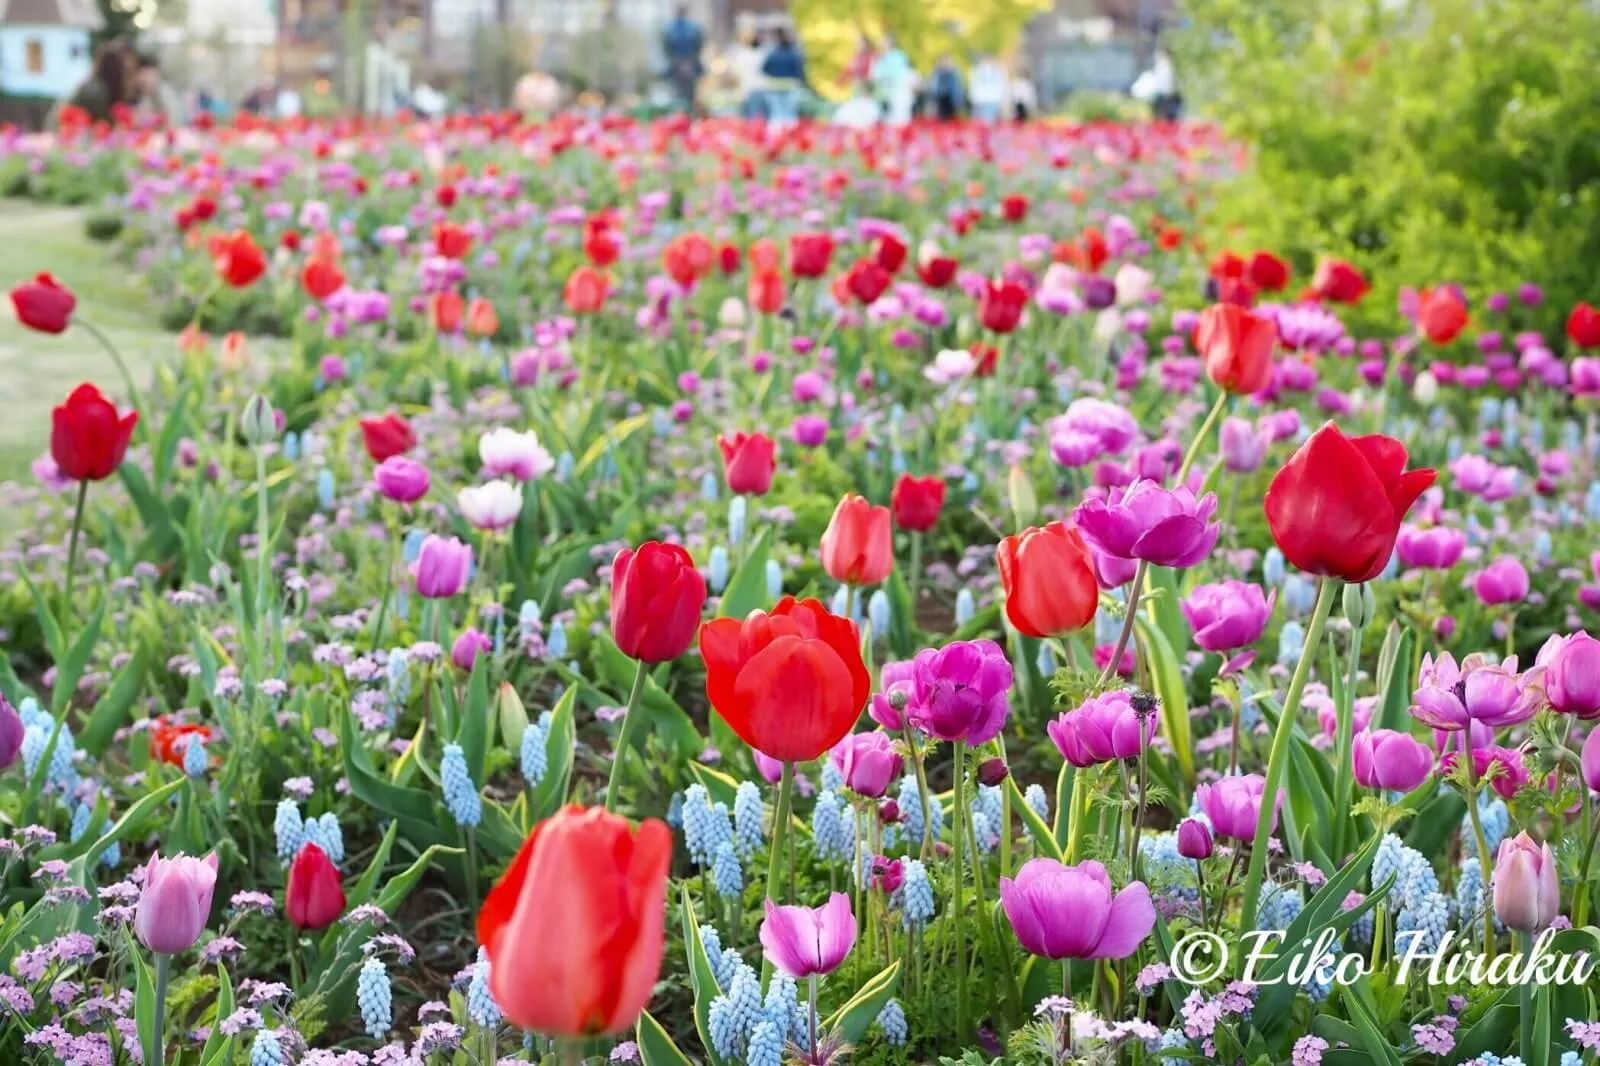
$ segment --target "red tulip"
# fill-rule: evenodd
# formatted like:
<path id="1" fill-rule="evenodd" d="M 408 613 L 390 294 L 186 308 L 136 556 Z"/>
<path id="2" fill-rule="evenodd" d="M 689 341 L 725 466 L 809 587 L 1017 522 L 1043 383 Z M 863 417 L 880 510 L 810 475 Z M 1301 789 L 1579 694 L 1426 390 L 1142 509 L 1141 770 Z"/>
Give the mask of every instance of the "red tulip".
<path id="1" fill-rule="evenodd" d="M 852 731 L 871 692 L 871 680 L 862 657 L 858 632 L 852 621 L 831 614 L 815 599 L 800 601 L 786 596 L 768 613 L 756 610 L 742 620 L 720 618 L 701 627 L 700 649 L 707 671 L 707 696 L 713 708 L 747 745 L 781 762 L 805 762 L 821 757 Z"/>
<path id="2" fill-rule="evenodd" d="M 1078 239 L 1058 242 L 1053 251 L 1053 258 L 1057 261 L 1064 262 L 1082 271 L 1096 274 L 1109 257 L 1109 249 L 1103 233 L 1098 227 L 1088 225 Z"/>
<path id="3" fill-rule="evenodd" d="M 346 901 L 337 869 L 322 849 L 316 843 L 306 843 L 299 851 L 289 869 L 284 911 L 292 925 L 301 930 L 321 930 L 333 924 L 344 912 Z"/>
<path id="4" fill-rule="evenodd" d="M 903 472 L 895 483 L 891 498 L 892 513 L 897 526 L 908 531 L 924 532 L 936 526 L 944 501 L 947 487 L 944 479 L 936 475 L 917 477 Z"/>
<path id="5" fill-rule="evenodd" d="M 1028 299 L 1027 290 L 1018 282 L 1007 280 L 992 280 L 987 283 L 979 303 L 979 321 L 985 328 L 997 333 L 1006 334 L 1014 331 L 1019 323 Z"/>
<path id="6" fill-rule="evenodd" d="M 482 296 L 474 298 L 467 307 L 465 325 L 468 336 L 482 337 L 493 337 L 499 331 L 499 320 L 493 302 Z"/>
<path id="7" fill-rule="evenodd" d="M 759 270 L 751 274 L 747 289 L 748 302 L 755 310 L 769 314 L 775 313 L 783 308 L 785 300 L 785 282 L 783 276 L 775 270 Z"/>
<path id="8" fill-rule="evenodd" d="M 1407 451 L 1401 442 L 1381 434 L 1348 438 L 1330 421 L 1309 438 L 1274 477 L 1265 495 L 1265 512 L 1273 538 L 1288 561 L 1306 573 L 1336 577 L 1351 583 L 1370 581 L 1384 569 L 1393 550 L 1401 522 L 1417 497 L 1436 480 L 1432 469 L 1406 471 Z"/>
<path id="9" fill-rule="evenodd" d="M 821 557 L 824 568 L 835 580 L 852 585 L 876 584 L 887 578 L 893 567 L 893 556 L 889 509 L 873 505 L 860 495 L 846 494 L 840 501 L 821 539 Z"/>
<path id="10" fill-rule="evenodd" d="M 71 290 L 61 285 L 50 273 L 40 273 L 33 280 L 19 284 L 11 290 L 11 298 L 19 324 L 39 332 L 60 335 L 66 330 L 76 303 L 75 297 Z"/>
<path id="11" fill-rule="evenodd" d="M 83 383 L 71 392 L 64 403 L 53 408 L 50 453 L 63 476 L 79 481 L 98 481 L 109 477 L 122 463 L 138 418 L 136 410 L 120 416 L 115 405 L 92 384 Z"/>
<path id="12" fill-rule="evenodd" d="M 950 284 L 954 278 L 959 266 L 958 260 L 950 256 L 934 255 L 918 261 L 916 267 L 918 275 L 924 284 L 932 288 L 942 288 Z"/>
<path id="13" fill-rule="evenodd" d="M 673 845 L 671 830 L 659 820 L 645 819 L 635 831 L 621 815 L 573 805 L 535 826 L 509 867 L 487 895 L 477 918 L 477 936 L 490 962 L 490 992 L 511 1025 L 557 1038 L 576 1038 L 620 1031 L 632 1026 L 651 997 L 664 954 L 665 896 Z"/>
<path id="14" fill-rule="evenodd" d="M 409 422 L 396 413 L 390 412 L 380 416 L 363 417 L 359 423 L 365 448 L 372 461 L 379 464 L 392 457 L 405 454 L 417 444 L 417 437 Z"/>
<path id="15" fill-rule="evenodd" d="M 1001 198 L 1001 215 L 1005 221 L 1015 223 L 1022 222 L 1027 216 L 1030 204 L 1029 199 L 1026 195 L 1018 194 L 1012 194 Z"/>
<path id="16" fill-rule="evenodd" d="M 635 549 L 625 547 L 616 554 L 612 566 L 611 630 L 618 647 L 631 658 L 650 663 L 667 662 L 683 654 L 693 642 L 707 594 L 705 581 L 688 552 L 679 545 L 649 541 Z"/>
<path id="17" fill-rule="evenodd" d="M 210 742 L 214 731 L 208 726 L 196 723 L 186 724 L 174 723 L 165 715 L 156 718 L 150 728 L 149 754 L 167 764 L 182 767 L 192 736 L 197 736 L 202 743 Z"/>
<path id="18" fill-rule="evenodd" d="M 458 192 L 455 186 L 447 183 L 438 187 L 435 192 L 435 200 L 439 207 L 449 210 L 458 200 Z"/>
<path id="19" fill-rule="evenodd" d="M 584 253 L 594 267 L 603 268 L 610 265 L 619 258 L 621 251 L 621 241 L 614 231 L 604 226 L 587 228 L 583 244 Z"/>
<path id="20" fill-rule="evenodd" d="M 1258 251 L 1252 257 L 1248 265 L 1247 274 L 1249 280 L 1256 289 L 1275 292 L 1283 290 L 1288 283 L 1291 273 L 1289 265 L 1286 261 L 1267 251 Z"/>
<path id="21" fill-rule="evenodd" d="M 430 318 L 433 327 L 438 333 L 453 334 L 460 328 L 465 306 L 463 298 L 460 294 L 452 290 L 435 292 L 430 298 L 429 304 Z"/>
<path id="22" fill-rule="evenodd" d="M 1318 266 L 1312 281 L 1312 287 L 1318 298 L 1338 303 L 1357 303 L 1370 287 L 1365 275 L 1352 264 L 1338 259 L 1324 259 Z"/>
<path id="23" fill-rule="evenodd" d="M 301 279 L 305 292 L 320 303 L 345 286 L 346 277 L 337 262 L 321 257 L 313 257 L 307 261 L 302 271 Z"/>
<path id="24" fill-rule="evenodd" d="M 908 246 L 896 236 L 886 233 L 879 237 L 874 245 L 873 260 L 890 275 L 897 273 L 904 263 L 908 255 Z"/>
<path id="25" fill-rule="evenodd" d="M 731 242 L 726 242 L 718 250 L 718 267 L 724 275 L 732 275 L 740 269 L 742 257 L 739 247 Z"/>
<path id="26" fill-rule="evenodd" d="M 824 276 L 829 268 L 834 248 L 834 240 L 831 234 L 821 232 L 793 234 L 789 243 L 789 271 L 795 278 L 816 278 Z"/>
<path id="27" fill-rule="evenodd" d="M 1585 302 L 1581 302 L 1572 307 L 1566 326 L 1568 338 L 1578 348 L 1589 348 L 1600 347 L 1600 310 Z"/>
<path id="28" fill-rule="evenodd" d="M 1194 341 L 1209 378 L 1224 390 L 1238 394 L 1253 394 L 1265 388 L 1271 380 L 1274 350 L 1277 340 L 1277 328 L 1273 321 L 1235 304 L 1220 303 L 1203 312 L 1195 328 Z"/>
<path id="29" fill-rule="evenodd" d="M 892 282 L 891 276 L 879 263 L 872 259 L 863 258 L 857 261 L 845 275 L 845 290 L 863 305 L 869 306 L 877 301 L 889 287 Z"/>
<path id="30" fill-rule="evenodd" d="M 762 238 L 752 243 L 749 249 L 748 257 L 751 268 L 758 271 L 762 270 L 781 271 L 781 255 L 775 242 L 769 238 Z"/>
<path id="31" fill-rule="evenodd" d="M 997 551 L 1007 619 L 1023 635 L 1040 638 L 1076 631 L 1093 621 L 1098 605 L 1099 591 L 1090 550 L 1075 526 L 1058 521 L 1003 538 Z"/>
<path id="32" fill-rule="evenodd" d="M 1462 332 L 1468 321 L 1468 308 L 1456 289 L 1449 286 L 1441 286 L 1436 288 L 1424 289 L 1419 299 L 1417 320 L 1419 328 L 1430 341 L 1437 344 L 1448 344 Z"/>
<path id="33" fill-rule="evenodd" d="M 1244 279 L 1249 272 L 1249 265 L 1238 254 L 1225 250 L 1220 252 L 1213 258 L 1208 267 L 1208 276 L 1219 281 L 1226 279 Z"/>
<path id="34" fill-rule="evenodd" d="M 280 237 L 280 246 L 287 251 L 292 253 L 297 251 L 301 248 L 302 240 L 301 236 L 298 231 L 292 229 L 284 231 Z"/>
<path id="35" fill-rule="evenodd" d="M 595 314 L 603 308 L 609 291 L 610 281 L 608 274 L 589 266 L 580 266 L 570 275 L 563 292 L 563 298 L 569 310 L 578 315 Z"/>
<path id="36" fill-rule="evenodd" d="M 776 467 L 776 442 L 765 434 L 737 432 L 730 437 L 719 434 L 717 443 L 724 460 L 725 477 L 730 490 L 736 494 L 763 495 L 769 490 Z"/>
<path id="37" fill-rule="evenodd" d="M 452 259 L 463 259 L 470 249 L 472 241 L 471 236 L 463 226 L 450 222 L 440 222 L 435 225 L 433 235 L 435 249 L 440 256 Z"/>
<path id="38" fill-rule="evenodd" d="M 247 231 L 241 229 L 218 239 L 213 243 L 211 251 L 215 269 L 220 278 L 229 285 L 236 288 L 243 288 L 250 285 L 265 273 L 267 262 L 264 254 Z"/>
<path id="39" fill-rule="evenodd" d="M 707 238 L 695 231 L 677 236 L 667 244 L 662 253 L 662 265 L 667 274 L 681 286 L 687 288 L 708 273 L 712 265 L 714 254 L 713 247 Z"/>

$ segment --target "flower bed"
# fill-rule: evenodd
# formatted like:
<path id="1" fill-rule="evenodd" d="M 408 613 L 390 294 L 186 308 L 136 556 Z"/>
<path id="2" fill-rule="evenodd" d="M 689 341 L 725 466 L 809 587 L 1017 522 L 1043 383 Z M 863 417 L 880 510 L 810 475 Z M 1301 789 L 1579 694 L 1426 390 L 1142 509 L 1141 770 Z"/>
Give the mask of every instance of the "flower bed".
<path id="1" fill-rule="evenodd" d="M 1327 258 L 1306 278 L 1274 254 L 1202 247 L 1204 210 L 1238 153 L 1208 126 L 928 126 L 872 131 L 573 118 L 531 128 L 493 117 L 438 126 L 264 125 L 7 142 L 7 188 L 114 203 L 116 245 L 178 337 L 150 381 L 114 371 L 63 399 L 28 484 L 3 489 L 24 530 L 0 554 L 0 809 L 5 812 L 0 1049 L 7 1061 L 216 1063 L 813 1062 L 1581 1063 L 1600 1045 L 1584 957 L 1600 951 L 1590 913 L 1600 756 L 1600 645 L 1581 631 L 1600 604 L 1595 538 L 1599 313 L 1576 305 L 1560 337 L 1525 330 L 1538 288 L 1503 296 L 1420 277 L 1383 335 L 1352 335 L 1343 319 L 1370 289 L 1360 265 Z M 68 279 L 38 277 L 11 292 L 45 359 L 56 333 L 94 330 Z M 283 358 L 251 355 L 261 332 L 288 338 Z"/>

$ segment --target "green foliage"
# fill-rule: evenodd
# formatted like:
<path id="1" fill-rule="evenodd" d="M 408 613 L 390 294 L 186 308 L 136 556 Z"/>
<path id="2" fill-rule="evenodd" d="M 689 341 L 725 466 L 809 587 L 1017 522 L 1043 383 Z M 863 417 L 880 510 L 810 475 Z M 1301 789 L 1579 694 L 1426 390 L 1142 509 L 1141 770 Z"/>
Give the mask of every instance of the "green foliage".
<path id="1" fill-rule="evenodd" d="M 1253 153 L 1246 178 L 1224 193 L 1219 208 L 1230 245 L 1271 248 L 1291 257 L 1304 280 L 1320 255 L 1346 256 L 1369 271 L 1375 288 L 1362 305 L 1366 314 L 1391 321 L 1398 288 L 1455 281 L 1475 297 L 1537 279 L 1548 299 L 1531 324 L 1548 330 L 1562 321 L 1573 301 L 1594 296 L 1594 264 L 1600 257 L 1600 65 L 1600 8 L 1567 0 L 1411 0 L 1403 4 L 1320 2 L 1316 0 L 1192 0 L 1185 69 L 1205 72 L 1208 104 Z"/>

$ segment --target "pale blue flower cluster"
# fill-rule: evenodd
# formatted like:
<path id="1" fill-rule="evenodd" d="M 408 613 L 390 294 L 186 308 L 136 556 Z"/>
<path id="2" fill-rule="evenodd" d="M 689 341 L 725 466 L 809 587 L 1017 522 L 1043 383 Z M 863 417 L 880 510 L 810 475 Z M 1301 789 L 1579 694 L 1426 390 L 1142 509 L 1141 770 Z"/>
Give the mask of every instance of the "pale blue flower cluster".
<path id="1" fill-rule="evenodd" d="M 1478 797 L 1479 814 L 1490 854 L 1495 853 L 1510 827 L 1510 814 L 1505 802 L 1487 788 Z M 1476 840 L 1469 815 L 1464 814 L 1458 831 L 1463 854 L 1476 854 Z"/>
<path id="2" fill-rule="evenodd" d="M 330 811 L 318 817 L 304 819 L 302 831 L 302 844 L 316 844 L 336 866 L 342 863 L 345 857 L 345 848 L 341 827 L 335 814 Z"/>
<path id="3" fill-rule="evenodd" d="M 1003 823 L 1000 787 L 979 784 L 971 807 L 974 838 L 981 852 L 988 853 L 996 847 L 999 841 L 999 831 Z"/>
<path id="4" fill-rule="evenodd" d="M 1264 889 L 1257 915 L 1257 930 L 1286 931 L 1304 908 L 1304 900 L 1297 888 L 1272 881 Z"/>
<path id="5" fill-rule="evenodd" d="M 276 810 L 273 826 L 276 844 L 276 854 L 281 861 L 289 862 L 296 856 L 305 842 L 305 830 L 298 804 L 292 799 L 287 798 L 280 800 Z"/>
<path id="6" fill-rule="evenodd" d="M 733 840 L 726 840 L 719 845 L 712 867 L 712 880 L 715 890 L 720 897 L 730 900 L 738 900 L 742 895 L 744 886 L 743 873 Z"/>
<path id="7" fill-rule="evenodd" d="M 491 965 L 485 949 L 479 946 L 467 994 L 467 1004 L 468 1016 L 475 1025 L 490 1030 L 497 1029 L 502 1023 L 504 1015 L 494 1000 L 489 987 Z"/>
<path id="8" fill-rule="evenodd" d="M 1398 915 L 1395 925 L 1395 944 L 1397 952 L 1405 953 L 1411 949 L 1414 938 L 1420 937 L 1418 950 L 1423 954 L 1430 954 L 1437 950 L 1452 922 L 1451 899 L 1436 891 L 1422 894 L 1408 901 Z"/>
<path id="9" fill-rule="evenodd" d="M 1030 809 L 1034 811 L 1041 819 L 1048 823 L 1050 815 L 1049 799 L 1043 787 L 1037 783 L 1029 784 L 1024 794 L 1024 800 Z"/>
<path id="10" fill-rule="evenodd" d="M 528 726 L 524 732 L 520 746 L 519 759 L 521 772 L 530 787 L 539 787 L 548 771 L 548 742 L 553 716 L 552 712 L 546 711 L 541 714 L 537 722 Z"/>
<path id="11" fill-rule="evenodd" d="M 56 729 L 55 718 L 40 709 L 36 701 L 31 697 L 23 700 L 17 709 L 24 726 L 24 735 L 21 750 L 26 776 L 31 779 L 37 771 Z M 65 795 L 71 795 L 76 791 L 80 778 L 74 762 L 76 750 L 74 736 L 69 726 L 63 720 L 46 773 L 46 783 Z"/>
<path id="12" fill-rule="evenodd" d="M 688 787 L 685 792 L 682 816 L 686 848 L 691 859 L 700 867 L 710 867 L 715 861 L 719 849 L 724 842 L 732 844 L 735 839 L 732 822 L 726 806 L 719 802 L 713 805 L 704 786 L 696 784 Z"/>
<path id="13" fill-rule="evenodd" d="M 909 848 L 919 849 L 926 835 L 937 841 L 943 832 L 943 813 L 936 797 L 930 797 L 929 816 L 932 826 L 924 828 L 920 795 L 915 775 L 908 775 L 902 779 L 897 799 L 902 818 L 903 839 Z"/>
<path id="14" fill-rule="evenodd" d="M 919 928 L 931 921 L 935 913 L 936 900 L 930 878 L 923 863 L 917 859 L 906 859 L 902 865 L 903 881 L 897 894 L 903 918 L 903 924 L 906 929 Z"/>
<path id="15" fill-rule="evenodd" d="M 271 1030 L 263 1029 L 256 1033 L 249 1054 L 249 1066 L 286 1066 L 287 1060 L 276 1033 Z"/>
<path id="16" fill-rule="evenodd" d="M 714 998 L 709 1008 L 708 1023 L 713 1048 L 721 1058 L 743 1058 L 749 1046 L 750 1038 L 756 1027 L 766 1021 L 759 977 L 754 970 L 742 962 L 738 962 L 726 992 Z"/>
<path id="17" fill-rule="evenodd" d="M 813 847 L 817 857 L 823 861 L 850 861 L 854 851 L 855 830 L 854 821 L 846 804 L 842 802 L 837 794 L 831 790 L 822 792 L 814 805 L 812 821 Z"/>
<path id="18" fill-rule="evenodd" d="M 748 859 L 762 848 L 765 838 L 765 812 L 759 788 L 752 782 L 746 781 L 740 783 L 736 791 L 733 813 L 736 847 L 740 858 Z"/>
<path id="19" fill-rule="evenodd" d="M 203 737 L 198 734 L 190 734 L 184 754 L 183 769 L 186 775 L 192 778 L 199 778 L 204 776 L 209 764 L 209 760 Z"/>
<path id="20" fill-rule="evenodd" d="M 385 966 L 379 958 L 369 957 L 363 964 L 358 974 L 357 985 L 357 1000 L 360 1014 L 368 1035 L 376 1040 L 381 1040 L 391 1028 L 393 1019 L 391 982 Z"/>
<path id="21" fill-rule="evenodd" d="M 903 1008 L 897 999 L 890 998 L 874 1020 L 883 1033 L 885 1041 L 890 1047 L 900 1047 L 905 1045 L 909 1038 L 909 1025 Z"/>

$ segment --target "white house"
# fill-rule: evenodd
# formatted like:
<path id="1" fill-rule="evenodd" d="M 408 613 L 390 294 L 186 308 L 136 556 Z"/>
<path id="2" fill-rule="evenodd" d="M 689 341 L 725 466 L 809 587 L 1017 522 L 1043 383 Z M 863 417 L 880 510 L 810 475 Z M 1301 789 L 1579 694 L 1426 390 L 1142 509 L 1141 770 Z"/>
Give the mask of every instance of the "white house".
<path id="1" fill-rule="evenodd" d="M 7 95 L 58 98 L 72 92 L 89 74 L 92 67 L 91 31 L 103 25 L 95 0 L 0 0 L 0 92 Z"/>

